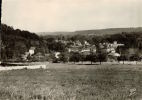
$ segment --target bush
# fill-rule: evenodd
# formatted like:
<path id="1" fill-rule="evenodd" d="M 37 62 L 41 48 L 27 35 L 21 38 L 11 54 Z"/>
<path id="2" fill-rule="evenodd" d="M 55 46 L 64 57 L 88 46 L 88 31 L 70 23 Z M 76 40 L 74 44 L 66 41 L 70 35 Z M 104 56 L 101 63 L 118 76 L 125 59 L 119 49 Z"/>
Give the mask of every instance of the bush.
<path id="1" fill-rule="evenodd" d="M 130 58 L 130 61 L 136 61 L 140 60 L 140 57 L 137 55 L 134 55 L 130 56 L 129 60 Z"/>
<path id="2" fill-rule="evenodd" d="M 69 53 L 63 52 L 58 56 L 60 57 L 59 60 L 65 63 L 66 61 L 67 63 L 69 59 L 68 54 Z"/>
<path id="3" fill-rule="evenodd" d="M 81 61 L 81 54 L 80 54 L 77 52 L 74 52 L 70 53 L 70 56 L 69 61 L 73 62 L 77 62 Z"/>

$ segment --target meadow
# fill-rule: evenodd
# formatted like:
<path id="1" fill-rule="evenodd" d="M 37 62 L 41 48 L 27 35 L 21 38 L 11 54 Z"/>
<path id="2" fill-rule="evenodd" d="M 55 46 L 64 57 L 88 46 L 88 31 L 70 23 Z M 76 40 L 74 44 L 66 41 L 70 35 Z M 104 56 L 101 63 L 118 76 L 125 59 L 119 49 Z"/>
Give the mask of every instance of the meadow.
<path id="1" fill-rule="evenodd" d="M 37 69 L 23 69 L 7 71 L 1 71 L 0 74 L 0 100 L 142 100 L 142 65 L 113 65 L 109 64 L 99 65 L 83 65 L 63 64 L 48 64 L 46 69 L 41 69 L 43 68 Z"/>

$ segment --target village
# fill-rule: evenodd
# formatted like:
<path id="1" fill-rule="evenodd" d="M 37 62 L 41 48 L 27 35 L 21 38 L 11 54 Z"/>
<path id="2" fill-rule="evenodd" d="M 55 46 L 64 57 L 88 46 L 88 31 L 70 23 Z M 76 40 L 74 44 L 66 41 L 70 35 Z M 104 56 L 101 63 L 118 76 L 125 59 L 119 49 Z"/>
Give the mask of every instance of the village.
<path id="1" fill-rule="evenodd" d="M 53 51 L 48 54 L 43 54 L 40 52 L 34 52 L 36 51 L 36 47 L 30 47 L 29 51 L 28 51 L 21 55 L 22 61 L 34 61 L 34 59 L 36 59 L 35 61 L 47 61 L 55 63 L 64 62 L 73 62 L 86 61 L 98 62 L 100 61 L 105 62 L 109 62 L 126 61 L 141 61 L 142 59 L 142 55 L 140 52 L 138 57 L 138 55 L 136 55 L 136 50 L 131 48 L 127 50 L 127 55 L 126 52 L 122 52 L 124 51 L 120 49 L 126 45 L 117 42 L 117 41 L 112 42 L 114 43 L 103 42 L 105 43 L 100 43 L 97 45 L 93 45 L 86 41 L 80 42 L 79 40 L 75 41 L 56 40 L 55 41 L 56 43 L 61 43 L 65 45 L 66 46 L 65 51 L 60 52 L 58 51 Z M 125 56 L 128 55 L 127 57 Z"/>

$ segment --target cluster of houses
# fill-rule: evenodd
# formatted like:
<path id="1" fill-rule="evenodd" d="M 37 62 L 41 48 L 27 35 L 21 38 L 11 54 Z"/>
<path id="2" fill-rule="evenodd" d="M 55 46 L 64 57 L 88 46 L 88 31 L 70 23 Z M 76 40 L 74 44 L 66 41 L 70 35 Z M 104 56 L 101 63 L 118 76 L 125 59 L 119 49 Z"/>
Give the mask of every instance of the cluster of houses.
<path id="1" fill-rule="evenodd" d="M 76 41 L 73 45 L 70 46 L 70 48 L 68 48 L 69 53 L 72 52 L 76 52 L 80 53 L 84 55 L 89 55 L 90 53 L 94 53 L 95 54 L 97 50 L 96 46 L 94 45 L 89 44 L 87 41 L 84 41 L 83 45 L 80 41 Z"/>
<path id="2" fill-rule="evenodd" d="M 70 44 L 66 49 L 68 53 L 75 52 L 79 53 L 83 55 L 87 55 L 100 53 L 108 55 L 107 56 L 107 61 L 116 61 L 118 57 L 122 56 L 121 55 L 121 54 L 120 50 L 118 53 L 118 47 L 122 47 L 125 45 L 123 44 L 117 43 L 117 41 L 115 41 L 112 43 L 103 42 L 105 43 L 99 43 L 98 46 L 90 44 L 90 43 L 86 41 L 80 42 L 79 40 L 75 41 L 68 41 L 60 40 L 56 40 L 56 42 L 60 42 L 66 45 Z M 44 58 L 42 54 L 39 52 L 35 53 L 36 48 L 35 47 L 31 47 L 28 51 L 29 52 L 24 52 L 26 53 L 22 55 L 22 59 L 25 61 L 28 61 L 28 57 L 31 56 L 33 56 L 34 54 L 35 58 L 39 59 L 37 58 Z M 54 52 L 55 59 L 56 58 L 58 59 L 60 56 L 61 52 Z M 45 54 L 44 56 L 46 55 L 46 57 L 50 55 L 50 54 Z M 130 50 L 128 51 L 133 51 L 131 50 Z"/>
<path id="3" fill-rule="evenodd" d="M 116 42 L 118 41 L 114 41 L 113 43 L 99 43 L 99 47 L 96 47 L 96 45 L 93 45 L 86 41 L 80 42 L 79 40 L 75 41 L 68 41 L 60 40 L 56 40 L 56 42 L 60 42 L 66 45 L 68 45 L 69 42 L 70 44 L 71 45 L 67 47 L 67 51 L 68 53 L 75 52 L 81 53 L 83 55 L 89 55 L 93 53 L 94 54 L 98 53 L 99 52 L 106 54 L 107 54 L 108 60 L 108 61 L 111 60 L 116 60 L 117 57 L 121 56 L 121 52 L 117 53 L 119 52 L 116 52 L 117 48 L 121 46 L 124 46 L 124 44 L 120 44 Z M 22 59 L 25 61 L 29 60 L 28 59 L 28 55 L 29 56 L 35 55 L 35 49 L 36 49 L 35 47 L 31 47 L 28 52 L 24 52 L 26 53 L 22 55 Z M 55 59 L 56 58 L 58 59 L 60 56 L 61 52 L 54 52 Z"/>
<path id="4" fill-rule="evenodd" d="M 96 45 L 89 44 L 87 41 L 85 41 L 82 43 L 78 40 L 74 42 L 72 42 L 72 45 L 68 48 L 68 52 L 70 53 L 73 52 L 77 52 L 82 54 L 85 55 L 95 54 L 98 53 L 98 47 L 97 49 Z M 116 51 L 118 47 L 123 46 L 124 46 L 124 44 L 120 44 L 116 42 L 118 41 L 114 41 L 113 43 L 99 43 L 99 52 L 106 54 L 107 54 L 108 60 L 112 60 L 111 61 L 118 59 L 116 58 L 119 57 L 121 54 L 117 52 Z M 58 58 L 59 58 L 60 52 L 55 52 L 55 57 Z"/>
<path id="5" fill-rule="evenodd" d="M 76 52 L 80 53 L 84 55 L 88 55 L 92 53 L 95 54 L 98 52 L 98 47 L 97 49 L 96 45 L 93 45 L 87 42 L 88 41 L 83 41 L 82 43 L 78 40 L 73 42 L 73 41 L 67 41 L 69 42 L 61 40 L 56 40 L 56 42 L 61 42 L 65 44 L 66 45 L 70 42 L 71 44 L 67 49 L 68 53 L 75 52 Z M 99 43 L 99 49 L 101 53 L 103 53 L 107 54 L 109 59 L 107 60 L 111 59 L 111 60 L 113 59 L 114 61 L 115 58 L 120 56 L 120 53 L 116 52 L 117 47 L 122 46 L 124 46 L 124 44 L 118 44 L 117 41 L 112 42 L 114 43 Z M 26 53 L 22 55 L 22 59 L 25 61 L 27 61 L 28 60 L 28 56 L 31 56 L 35 54 L 35 49 L 36 49 L 35 47 L 31 47 L 28 52 L 24 52 Z M 61 53 L 62 52 L 54 52 L 55 59 L 56 58 L 58 59 Z"/>

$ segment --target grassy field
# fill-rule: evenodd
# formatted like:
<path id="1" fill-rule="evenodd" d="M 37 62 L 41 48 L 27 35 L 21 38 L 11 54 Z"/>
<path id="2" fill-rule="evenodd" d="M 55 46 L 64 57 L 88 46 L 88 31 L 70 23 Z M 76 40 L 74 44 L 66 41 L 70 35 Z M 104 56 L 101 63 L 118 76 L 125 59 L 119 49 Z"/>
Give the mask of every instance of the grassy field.
<path id="1" fill-rule="evenodd" d="M 48 69 L 44 70 L 45 69 L 28 69 L 5 71 L 1 71 L 0 74 L 0 100 L 142 100 L 142 66 L 140 65 L 84 65 L 52 64 L 48 64 Z M 132 96 L 130 92 L 131 90 L 135 90 L 132 94 Z"/>

